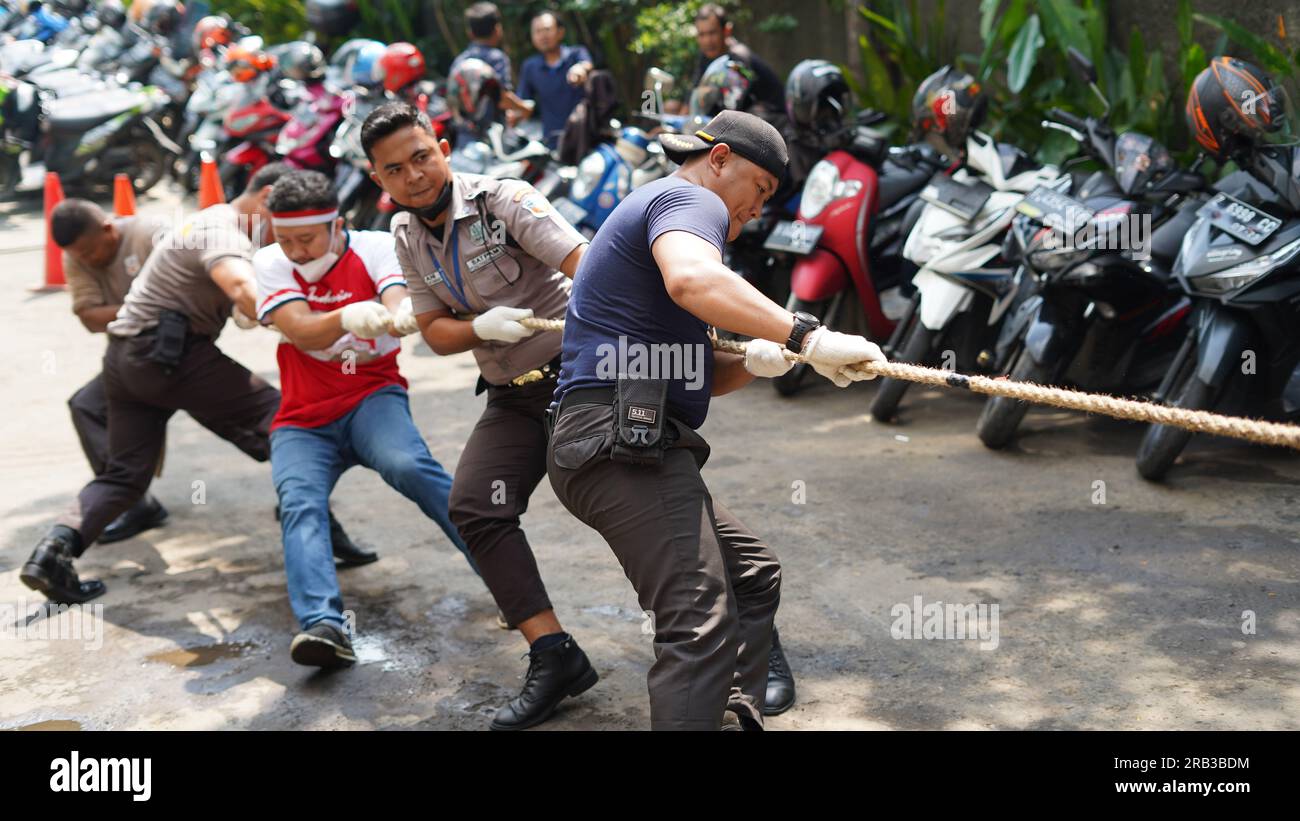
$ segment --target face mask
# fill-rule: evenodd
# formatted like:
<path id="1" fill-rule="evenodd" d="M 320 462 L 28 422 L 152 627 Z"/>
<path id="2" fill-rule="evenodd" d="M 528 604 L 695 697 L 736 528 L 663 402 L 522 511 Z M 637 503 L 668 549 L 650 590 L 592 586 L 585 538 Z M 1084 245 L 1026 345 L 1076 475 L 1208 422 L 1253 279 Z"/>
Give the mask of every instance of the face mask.
<path id="1" fill-rule="evenodd" d="M 295 268 L 305 281 L 309 283 L 316 283 L 330 270 L 339 259 L 339 255 L 333 251 L 335 243 L 335 227 L 332 223 L 330 230 L 329 250 L 325 255 L 305 263 L 293 263 Z"/>
<path id="2" fill-rule="evenodd" d="M 445 211 L 450 204 L 452 196 L 452 182 L 448 180 L 436 201 L 430 205 L 422 208 L 416 208 L 404 205 L 393 199 L 394 204 L 406 211 L 412 212 L 422 219 L 432 221 L 438 219 Z"/>

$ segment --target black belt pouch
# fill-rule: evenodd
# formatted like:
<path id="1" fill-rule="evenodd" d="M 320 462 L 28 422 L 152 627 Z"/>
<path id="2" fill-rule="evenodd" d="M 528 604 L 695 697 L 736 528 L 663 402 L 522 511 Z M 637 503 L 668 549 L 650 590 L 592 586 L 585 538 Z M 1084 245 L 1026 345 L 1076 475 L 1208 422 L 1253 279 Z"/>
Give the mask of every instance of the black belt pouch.
<path id="1" fill-rule="evenodd" d="M 159 321 L 155 330 L 154 343 L 149 353 L 148 358 L 169 373 L 180 364 L 184 351 L 189 328 L 188 318 L 182 313 L 171 310 L 163 310 L 160 314 Z"/>
<path id="2" fill-rule="evenodd" d="M 615 432 L 614 441 L 610 457 L 613 461 L 641 465 L 657 465 L 662 463 L 665 441 L 664 431 L 667 423 L 666 402 L 668 380 L 629 378 L 623 377 L 616 380 L 615 411 L 614 418 Z"/>

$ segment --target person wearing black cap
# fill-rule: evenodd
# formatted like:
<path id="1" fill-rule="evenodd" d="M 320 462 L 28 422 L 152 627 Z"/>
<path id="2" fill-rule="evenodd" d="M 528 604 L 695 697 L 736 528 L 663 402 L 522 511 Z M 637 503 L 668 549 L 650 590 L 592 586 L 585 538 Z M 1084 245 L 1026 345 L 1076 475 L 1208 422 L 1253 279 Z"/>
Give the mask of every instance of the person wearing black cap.
<path id="1" fill-rule="evenodd" d="M 707 416 L 710 397 L 736 390 L 756 376 L 774 377 L 790 369 L 781 347 L 803 354 L 815 370 L 842 387 L 865 376 L 851 365 L 884 358 L 878 347 L 864 338 L 830 331 L 809 314 L 790 314 L 722 264 L 722 250 L 760 210 L 780 182 L 788 157 L 778 130 L 754 115 L 725 110 L 693 135 L 662 135 L 660 143 L 681 168 L 670 176 L 637 189 L 617 207 L 595 235 L 576 272 L 563 333 L 560 375 L 551 409 L 547 472 L 558 499 L 578 518 L 598 531 L 614 552 L 653 623 L 655 660 L 648 677 L 652 729 L 761 729 L 772 624 L 780 593 L 780 565 L 768 546 L 710 494 L 700 474 L 710 448 L 697 431 Z M 710 325 L 754 337 L 744 356 L 711 351 Z"/>

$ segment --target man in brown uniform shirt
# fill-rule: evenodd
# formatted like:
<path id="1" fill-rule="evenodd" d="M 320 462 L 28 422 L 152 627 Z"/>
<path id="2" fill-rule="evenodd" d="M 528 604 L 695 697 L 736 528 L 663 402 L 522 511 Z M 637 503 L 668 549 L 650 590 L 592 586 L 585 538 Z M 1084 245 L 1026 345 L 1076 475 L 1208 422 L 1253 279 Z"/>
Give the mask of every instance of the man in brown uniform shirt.
<path id="1" fill-rule="evenodd" d="M 530 496 L 546 473 L 544 416 L 558 375 L 559 335 L 528 330 L 517 320 L 530 316 L 563 318 L 567 304 L 569 283 L 587 240 L 552 210 L 544 197 L 525 182 L 450 171 L 448 142 L 438 140 L 427 118 L 408 103 L 390 103 L 371 112 L 364 124 L 360 138 L 374 169 L 373 178 L 404 210 L 392 221 L 398 261 L 406 277 L 411 307 L 393 320 L 397 333 L 418 328 L 432 349 L 442 355 L 472 350 L 481 372 L 477 393 L 488 393 L 487 405 L 459 458 L 451 489 L 450 514 L 507 622 L 518 627 L 530 644 L 530 665 L 521 694 L 497 712 L 492 729 L 522 729 L 547 720 L 560 700 L 590 688 L 599 678 L 583 652 L 558 622 L 519 521 Z"/>
<path id="2" fill-rule="evenodd" d="M 52 211 L 50 221 L 52 238 L 64 251 L 66 277 L 74 313 L 91 334 L 105 333 L 107 326 L 116 316 L 134 279 L 152 250 L 155 228 L 154 221 L 135 216 L 114 218 L 90 201 L 73 198 L 59 203 Z M 92 470 L 97 477 L 106 470 L 108 459 L 108 412 L 102 374 L 98 374 L 71 397 L 68 402 L 73 424 Z M 169 514 L 153 496 L 147 493 L 139 501 L 105 528 L 98 540 L 102 543 L 121 541 L 165 522 Z"/>
<path id="3" fill-rule="evenodd" d="M 269 459 L 269 427 L 280 401 L 279 391 L 224 354 L 214 344 L 233 307 L 248 317 L 255 316 L 256 287 L 251 258 L 255 250 L 270 239 L 270 216 L 265 204 L 272 185 L 289 168 L 276 162 L 254 173 L 247 190 L 228 205 L 211 206 L 160 238 L 132 285 L 116 318 L 106 326 L 110 341 L 104 359 L 103 377 L 108 406 L 108 456 L 106 469 L 80 491 L 76 507 L 44 536 L 20 571 L 20 581 L 57 602 L 76 603 L 96 598 L 107 589 L 101 581 L 79 579 L 72 562 L 100 537 L 106 526 L 142 498 L 160 456 L 167 421 L 179 409 L 259 462 Z"/>

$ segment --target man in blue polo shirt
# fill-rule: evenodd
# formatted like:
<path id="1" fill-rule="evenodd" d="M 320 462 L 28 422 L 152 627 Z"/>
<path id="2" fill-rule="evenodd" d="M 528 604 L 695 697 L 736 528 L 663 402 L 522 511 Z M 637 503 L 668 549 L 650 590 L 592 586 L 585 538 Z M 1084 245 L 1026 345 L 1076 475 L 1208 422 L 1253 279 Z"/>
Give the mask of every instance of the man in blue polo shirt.
<path id="1" fill-rule="evenodd" d="M 884 358 L 878 347 L 864 338 L 830 331 L 807 313 L 790 314 L 722 264 L 722 249 L 758 214 L 785 172 L 787 149 L 777 129 L 752 114 L 725 110 L 693 135 L 667 134 L 659 137 L 668 156 L 683 165 L 675 174 L 638 188 L 615 209 L 592 240 L 577 269 L 566 316 L 547 465 L 548 476 L 562 505 L 606 539 L 653 622 L 655 659 L 648 676 L 652 728 L 686 730 L 761 729 L 774 617 L 780 597 L 780 565 L 768 546 L 711 495 L 700 474 L 710 448 L 696 430 L 707 417 L 710 397 L 739 389 L 755 376 L 777 377 L 792 367 L 778 344 L 803 355 L 813 369 L 841 387 L 866 376 L 855 364 Z M 754 337 L 743 356 L 710 349 L 710 325 Z"/>
<path id="2" fill-rule="evenodd" d="M 517 95 L 533 105 L 532 116 L 540 114 L 546 145 L 555 147 L 571 112 L 583 98 L 583 85 L 593 66 L 591 56 L 583 46 L 567 46 L 562 43 L 566 28 L 553 11 L 542 11 L 533 17 L 530 26 L 531 41 L 539 53 L 529 57 L 521 65 Z"/>

